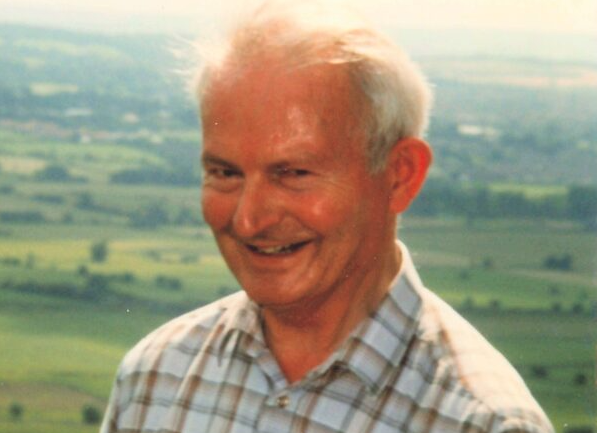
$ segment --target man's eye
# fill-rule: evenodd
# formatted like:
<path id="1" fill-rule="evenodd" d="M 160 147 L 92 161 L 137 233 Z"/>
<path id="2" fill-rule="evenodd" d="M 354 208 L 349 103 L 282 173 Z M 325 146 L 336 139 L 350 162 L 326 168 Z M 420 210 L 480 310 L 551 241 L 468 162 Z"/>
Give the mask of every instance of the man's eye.
<path id="1" fill-rule="evenodd" d="M 234 177 L 239 175 L 239 174 L 236 170 L 227 168 L 208 168 L 210 169 L 206 170 L 208 176 L 213 177 L 217 179 L 225 179 Z"/>
<path id="2" fill-rule="evenodd" d="M 309 175 L 310 173 L 309 171 L 305 169 L 295 168 L 280 168 L 277 172 L 278 176 L 283 177 L 303 177 Z"/>
<path id="3" fill-rule="evenodd" d="M 290 170 L 294 176 L 299 176 L 297 177 L 306 176 L 310 174 L 311 173 L 307 170 L 303 169 L 292 169 L 294 170 Z"/>
<path id="4" fill-rule="evenodd" d="M 275 173 L 277 180 L 280 185 L 296 190 L 304 190 L 312 188 L 317 178 L 312 171 L 303 168 L 281 167 Z"/>
<path id="5" fill-rule="evenodd" d="M 224 167 L 208 167 L 204 169 L 203 184 L 206 187 L 212 188 L 217 191 L 226 192 L 234 191 L 238 186 L 241 183 L 242 173 L 235 169 Z"/>

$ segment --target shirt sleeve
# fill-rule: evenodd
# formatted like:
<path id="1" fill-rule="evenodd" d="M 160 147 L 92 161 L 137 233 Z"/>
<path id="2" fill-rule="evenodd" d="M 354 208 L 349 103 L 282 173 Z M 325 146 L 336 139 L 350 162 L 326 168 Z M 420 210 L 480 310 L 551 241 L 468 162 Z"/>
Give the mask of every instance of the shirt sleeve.
<path id="1" fill-rule="evenodd" d="M 524 417 L 511 417 L 505 418 L 500 422 L 497 423 L 494 428 L 491 429 L 491 433 L 554 433 L 553 427 L 547 418 L 541 414 L 531 413 Z"/>
<path id="2" fill-rule="evenodd" d="M 118 379 L 117 378 L 114 382 L 111 393 L 101 426 L 99 432 L 100 433 L 118 433 L 118 405 L 117 403 L 119 399 L 120 387 Z"/>

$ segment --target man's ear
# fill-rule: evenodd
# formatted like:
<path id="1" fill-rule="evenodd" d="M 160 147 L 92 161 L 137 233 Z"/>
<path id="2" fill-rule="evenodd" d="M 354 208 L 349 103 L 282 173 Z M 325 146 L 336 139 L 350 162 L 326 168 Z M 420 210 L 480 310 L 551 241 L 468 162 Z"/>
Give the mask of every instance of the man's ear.
<path id="1" fill-rule="evenodd" d="M 408 137 L 397 142 L 391 150 L 388 156 L 388 163 L 386 170 L 391 183 L 390 202 L 390 206 L 391 210 L 398 214 L 405 211 L 419 192 L 426 178 L 427 172 L 432 160 L 432 153 L 428 144 L 418 138 Z"/>

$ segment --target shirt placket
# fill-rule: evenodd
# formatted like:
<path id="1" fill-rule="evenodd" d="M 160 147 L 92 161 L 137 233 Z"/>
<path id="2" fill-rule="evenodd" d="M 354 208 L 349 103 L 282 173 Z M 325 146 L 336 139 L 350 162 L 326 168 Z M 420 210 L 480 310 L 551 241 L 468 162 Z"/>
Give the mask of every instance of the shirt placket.
<path id="1" fill-rule="evenodd" d="M 272 354 L 268 350 L 264 350 L 256 360 L 258 366 L 269 380 L 270 386 L 268 396 L 263 402 L 259 417 L 256 424 L 256 430 L 261 433 L 290 433 L 295 431 L 293 425 L 296 424 L 296 416 L 300 401 L 305 392 L 302 387 L 289 385 Z"/>

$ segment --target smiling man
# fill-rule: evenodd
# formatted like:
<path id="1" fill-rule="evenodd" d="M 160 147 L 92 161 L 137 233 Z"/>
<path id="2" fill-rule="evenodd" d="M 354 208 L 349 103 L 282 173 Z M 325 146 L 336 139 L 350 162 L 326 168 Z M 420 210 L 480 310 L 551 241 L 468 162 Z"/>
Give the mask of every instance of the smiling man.
<path id="1" fill-rule="evenodd" d="M 197 88 L 203 125 L 203 212 L 224 258 L 244 290 L 174 320 L 143 339 L 121 363 L 102 432 L 307 432 L 311 433 L 424 432 L 551 432 L 551 426 L 514 369 L 472 327 L 422 285 L 405 246 L 395 239 L 398 214 L 406 210 L 421 188 L 431 161 L 431 150 L 421 138 L 428 117 L 429 88 L 417 68 L 396 46 L 356 19 L 303 2 L 299 7 L 267 2 L 243 19 L 215 57 L 207 59 Z"/>

